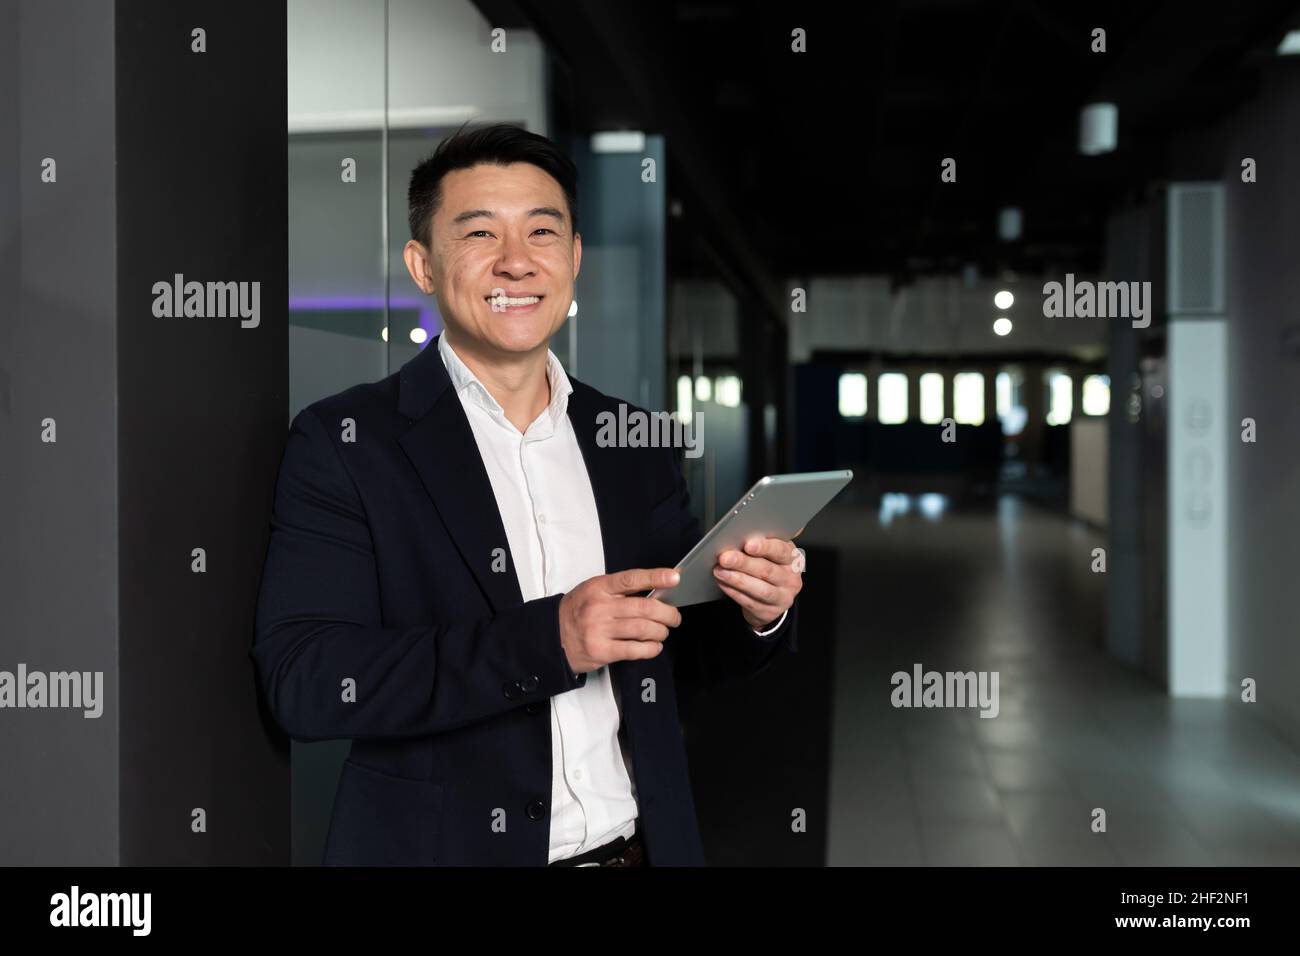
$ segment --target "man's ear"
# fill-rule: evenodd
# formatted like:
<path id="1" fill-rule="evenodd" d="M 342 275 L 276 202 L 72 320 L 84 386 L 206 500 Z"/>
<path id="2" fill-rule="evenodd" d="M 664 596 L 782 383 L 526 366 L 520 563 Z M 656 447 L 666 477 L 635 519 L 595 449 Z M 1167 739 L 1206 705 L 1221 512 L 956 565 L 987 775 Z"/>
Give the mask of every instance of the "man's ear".
<path id="1" fill-rule="evenodd" d="M 429 266 L 429 252 L 422 243 L 412 239 L 407 242 L 403 250 L 403 261 L 413 281 L 420 290 L 426 294 L 434 294 L 435 290 L 429 277 L 432 271 Z"/>
<path id="2" fill-rule="evenodd" d="M 576 278 L 580 270 L 582 252 L 581 235 L 575 232 L 574 239 L 574 277 Z"/>

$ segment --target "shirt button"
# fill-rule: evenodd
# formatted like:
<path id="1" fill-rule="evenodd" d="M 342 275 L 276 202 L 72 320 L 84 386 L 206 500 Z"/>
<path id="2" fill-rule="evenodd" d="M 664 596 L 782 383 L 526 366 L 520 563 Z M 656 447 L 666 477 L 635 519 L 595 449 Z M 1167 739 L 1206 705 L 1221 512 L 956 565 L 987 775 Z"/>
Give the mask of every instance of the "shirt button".
<path id="1" fill-rule="evenodd" d="M 546 518 L 544 514 L 538 513 L 538 521 L 541 525 L 546 523 Z"/>
<path id="2" fill-rule="evenodd" d="M 574 780 L 580 780 L 584 777 L 582 771 L 579 767 L 579 769 L 575 769 L 574 774 Z"/>

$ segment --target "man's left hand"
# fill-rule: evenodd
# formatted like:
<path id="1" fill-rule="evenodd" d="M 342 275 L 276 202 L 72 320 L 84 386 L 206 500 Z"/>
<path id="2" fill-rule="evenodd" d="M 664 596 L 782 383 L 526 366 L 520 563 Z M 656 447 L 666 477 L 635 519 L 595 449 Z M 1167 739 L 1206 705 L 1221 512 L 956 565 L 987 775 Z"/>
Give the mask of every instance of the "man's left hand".
<path id="1" fill-rule="evenodd" d="M 744 618 L 752 629 L 761 631 L 771 626 L 789 609 L 802 586 L 801 572 L 793 569 L 792 564 L 800 552 L 791 540 L 769 537 L 751 539 L 745 542 L 744 551 L 728 550 L 721 553 L 712 571 L 720 589 L 741 608 Z"/>

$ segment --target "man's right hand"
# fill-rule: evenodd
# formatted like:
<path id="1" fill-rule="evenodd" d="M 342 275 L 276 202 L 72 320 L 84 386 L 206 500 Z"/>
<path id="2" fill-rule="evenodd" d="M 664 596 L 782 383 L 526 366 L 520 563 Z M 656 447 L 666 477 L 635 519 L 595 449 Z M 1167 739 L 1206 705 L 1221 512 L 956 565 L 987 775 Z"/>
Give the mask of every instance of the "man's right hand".
<path id="1" fill-rule="evenodd" d="M 681 625 L 681 614 L 678 609 L 655 598 L 636 596 L 641 592 L 675 586 L 679 580 L 679 573 L 669 568 L 631 569 L 587 579 L 564 595 L 559 604 L 560 638 L 570 667 L 575 674 L 590 672 L 614 661 L 653 658 L 659 654 L 671 628 Z"/>

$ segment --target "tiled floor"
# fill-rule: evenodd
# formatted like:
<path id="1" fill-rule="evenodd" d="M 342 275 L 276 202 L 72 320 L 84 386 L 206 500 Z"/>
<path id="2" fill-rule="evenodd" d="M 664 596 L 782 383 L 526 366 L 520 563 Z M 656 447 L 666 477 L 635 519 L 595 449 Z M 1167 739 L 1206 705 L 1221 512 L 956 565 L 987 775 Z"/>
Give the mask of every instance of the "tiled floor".
<path id="1" fill-rule="evenodd" d="M 982 509 L 943 509 L 939 499 L 912 499 L 906 512 L 837 505 L 807 533 L 809 541 L 837 547 L 842 554 L 828 860 L 831 865 L 901 864 L 974 865 L 1300 865 L 1300 756 L 1229 701 L 1171 701 L 1159 687 L 1104 653 L 1105 581 L 1090 570 L 1090 549 L 1105 544 L 1102 535 L 1057 515 L 1007 497 Z M 891 675 L 920 663 L 926 671 L 998 671 L 1000 712 L 982 719 L 977 709 L 893 708 Z M 1106 810 L 1106 832 L 1094 833 L 1091 826 L 1095 807 Z"/>

